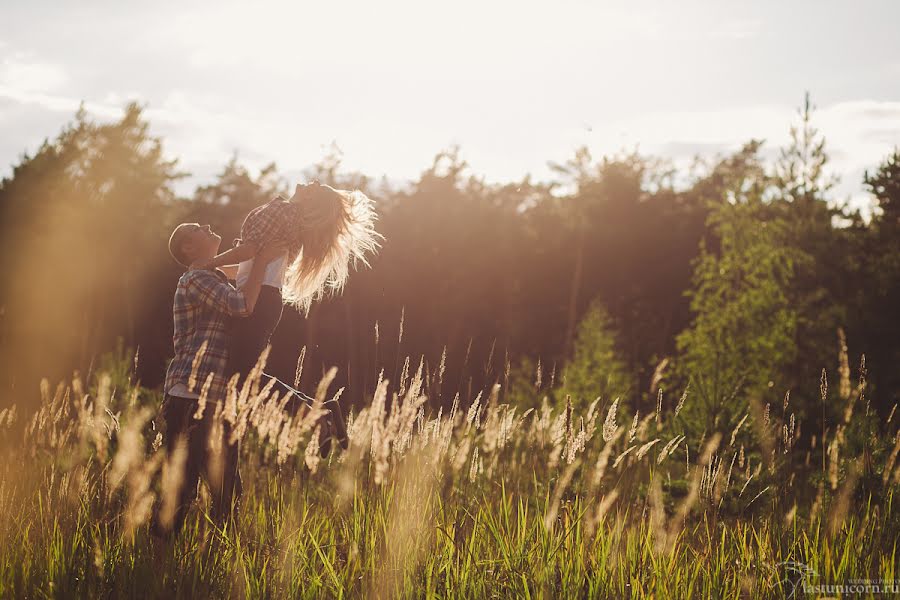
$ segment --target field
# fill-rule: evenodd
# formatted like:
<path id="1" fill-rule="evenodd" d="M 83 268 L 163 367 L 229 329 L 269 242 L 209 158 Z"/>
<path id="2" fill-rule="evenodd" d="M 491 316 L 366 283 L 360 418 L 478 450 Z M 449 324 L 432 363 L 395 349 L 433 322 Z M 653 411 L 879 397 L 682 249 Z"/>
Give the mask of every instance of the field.
<path id="1" fill-rule="evenodd" d="M 864 385 L 839 381 L 845 417 L 818 447 L 800 448 L 790 405 L 762 405 L 732 430 L 712 433 L 693 443 L 679 433 L 681 412 L 691 393 L 661 392 L 656 411 L 639 416 L 614 399 L 597 399 L 584 414 L 534 398 L 533 409 L 509 404 L 497 386 L 469 401 L 454 401 L 450 410 L 433 410 L 426 389 L 445 374 L 404 368 L 396 383 L 382 380 L 369 404 L 348 417 L 349 446 L 320 458 L 315 423 L 316 411 L 288 418 L 262 389 L 235 396 L 216 413 L 244 426 L 242 443 L 243 505 L 236 519 L 220 529 L 207 517 L 208 498 L 203 492 L 182 533 L 171 545 L 152 543 L 146 525 L 155 501 L 166 510 L 178 481 L 177 457 L 165 458 L 155 417 L 160 395 L 129 384 L 128 363 L 110 366 L 84 383 L 77 378 L 54 389 L 44 381 L 40 411 L 26 420 L 9 408 L 0 413 L 4 454 L 0 474 L 0 597 L 242 597 L 261 598 L 419 597 L 768 598 L 836 595 L 803 592 L 803 585 L 839 584 L 861 579 L 892 581 L 896 578 L 898 515 L 893 503 L 900 475 L 896 462 L 900 442 L 893 413 L 887 423 L 867 421 Z M 320 383 L 317 404 L 334 396 L 328 373 Z M 868 427 L 858 453 L 850 447 L 853 427 Z"/>

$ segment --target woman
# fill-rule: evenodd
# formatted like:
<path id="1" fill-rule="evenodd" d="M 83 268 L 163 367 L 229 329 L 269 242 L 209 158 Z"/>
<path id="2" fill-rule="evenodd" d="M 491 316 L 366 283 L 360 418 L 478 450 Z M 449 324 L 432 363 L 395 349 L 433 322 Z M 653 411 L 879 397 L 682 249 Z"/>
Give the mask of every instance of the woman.
<path id="1" fill-rule="evenodd" d="M 259 248 L 269 244 L 286 244 L 288 251 L 268 266 L 254 311 L 250 317 L 236 320 L 232 328 L 228 373 L 240 373 L 241 382 L 254 366 L 269 343 L 272 334 L 280 321 L 283 302 L 307 312 L 312 303 L 329 292 L 340 292 L 345 284 L 352 265 L 361 262 L 368 266 L 367 255 L 377 251 L 381 237 L 374 229 L 375 213 L 372 201 L 360 191 L 339 190 L 315 181 L 308 184 L 298 184 L 291 198 L 278 197 L 252 210 L 246 217 L 241 229 L 241 236 L 234 248 L 218 255 L 203 267 L 212 268 L 239 262 L 236 279 L 239 287 L 248 276 Z"/>

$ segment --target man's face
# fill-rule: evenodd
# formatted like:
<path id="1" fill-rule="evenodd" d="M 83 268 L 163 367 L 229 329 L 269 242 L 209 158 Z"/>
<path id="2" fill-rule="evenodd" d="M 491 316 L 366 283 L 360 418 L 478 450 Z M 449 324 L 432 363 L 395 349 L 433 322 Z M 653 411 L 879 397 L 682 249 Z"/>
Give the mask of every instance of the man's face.
<path id="1" fill-rule="evenodd" d="M 293 202 L 302 202 L 311 198 L 316 194 L 329 187 L 319 183 L 316 179 L 311 182 L 304 184 L 297 184 L 293 195 L 290 200 Z"/>
<path id="2" fill-rule="evenodd" d="M 218 252 L 221 241 L 221 237 L 212 231 L 210 225 L 201 225 L 197 223 L 187 224 L 185 228 L 183 247 L 194 259 L 209 258 L 215 256 Z"/>

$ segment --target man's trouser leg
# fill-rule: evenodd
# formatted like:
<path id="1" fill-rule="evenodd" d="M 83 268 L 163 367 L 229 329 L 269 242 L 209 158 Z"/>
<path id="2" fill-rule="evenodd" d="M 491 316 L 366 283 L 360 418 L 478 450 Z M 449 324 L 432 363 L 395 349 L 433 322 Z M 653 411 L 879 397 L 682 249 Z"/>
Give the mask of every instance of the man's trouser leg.
<path id="1" fill-rule="evenodd" d="M 207 457 L 206 447 L 207 437 L 203 422 L 192 418 L 197 408 L 197 400 L 170 396 L 166 396 L 162 410 L 162 415 L 166 423 L 166 458 L 169 475 L 163 485 L 161 502 L 154 513 L 151 530 L 156 536 L 165 537 L 178 534 L 182 528 L 190 505 L 196 497 L 197 486 Z M 171 472 L 180 466 L 180 472 Z"/>
<path id="2" fill-rule="evenodd" d="M 240 440 L 231 440 L 232 426 L 222 418 L 220 423 L 216 424 L 213 417 L 209 417 L 212 421 L 207 428 L 210 433 L 210 444 L 212 448 L 209 455 L 206 478 L 211 490 L 212 502 L 212 519 L 220 524 L 238 512 L 242 493 L 242 482 L 238 466 L 240 450 Z"/>

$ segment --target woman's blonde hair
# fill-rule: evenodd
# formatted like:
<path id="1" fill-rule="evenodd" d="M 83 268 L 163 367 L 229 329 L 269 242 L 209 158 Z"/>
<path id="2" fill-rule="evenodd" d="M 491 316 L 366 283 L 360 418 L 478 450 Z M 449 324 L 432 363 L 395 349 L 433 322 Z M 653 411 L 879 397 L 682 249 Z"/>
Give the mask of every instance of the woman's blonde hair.
<path id="1" fill-rule="evenodd" d="M 308 312 L 312 303 L 329 293 L 339 293 L 343 288 L 349 275 L 351 265 L 355 268 L 359 262 L 369 267 L 367 254 L 376 252 L 380 245 L 379 241 L 383 237 L 374 230 L 376 215 L 373 201 L 358 190 L 351 191 L 334 189 L 326 185 L 317 185 L 312 195 L 300 201 L 302 208 L 302 246 L 299 252 L 292 260 L 285 273 L 282 291 L 284 302 Z"/>

